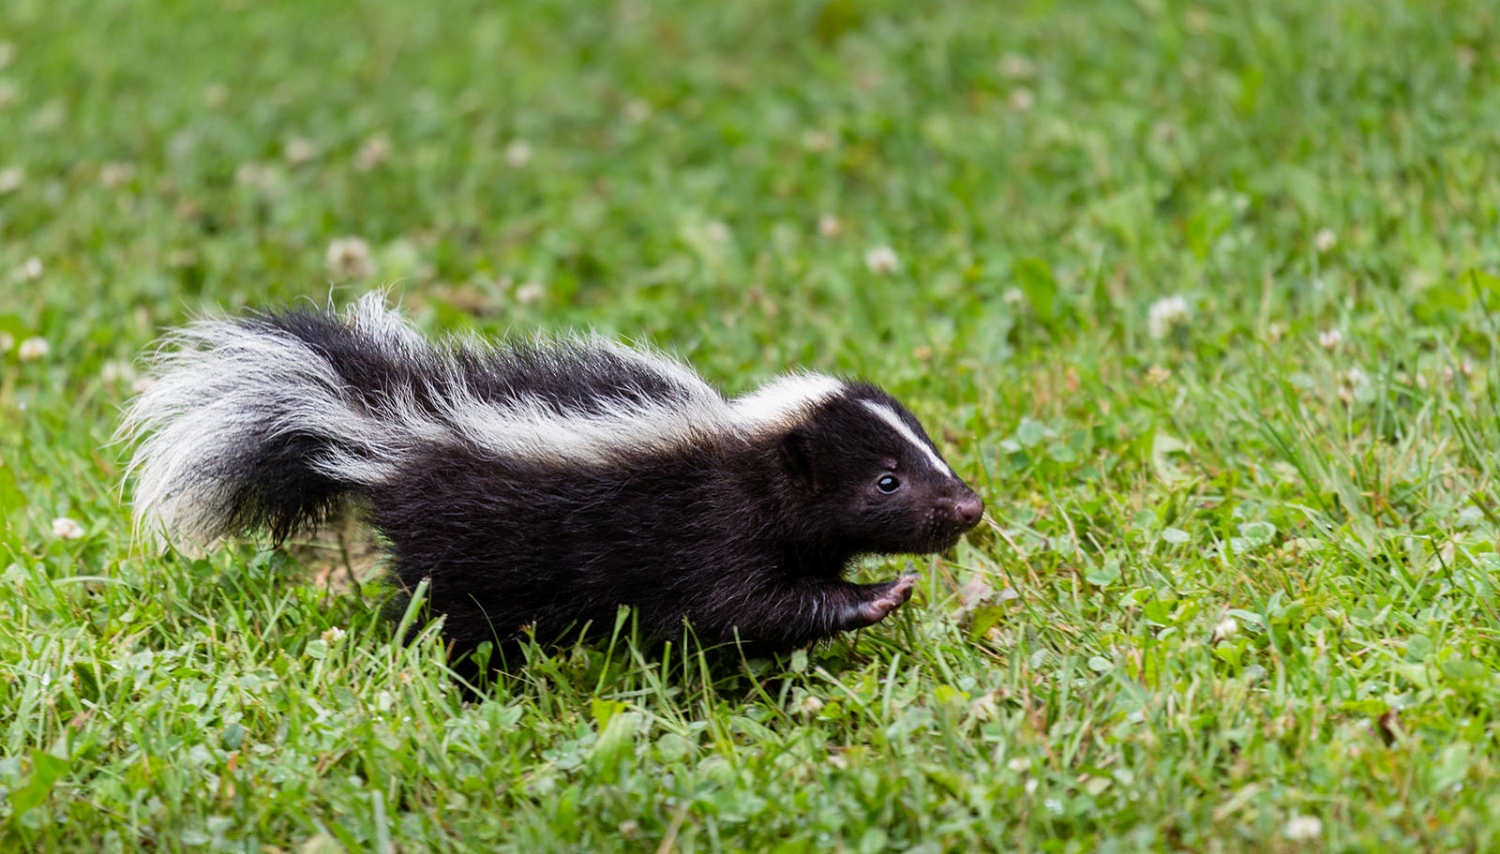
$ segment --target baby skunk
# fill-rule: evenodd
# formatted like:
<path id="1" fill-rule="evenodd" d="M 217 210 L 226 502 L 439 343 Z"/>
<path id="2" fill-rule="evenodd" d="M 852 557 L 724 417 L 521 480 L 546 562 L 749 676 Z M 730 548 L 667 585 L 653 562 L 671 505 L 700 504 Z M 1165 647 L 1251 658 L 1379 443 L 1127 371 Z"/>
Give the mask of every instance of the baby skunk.
<path id="1" fill-rule="evenodd" d="M 544 642 L 587 628 L 609 631 L 620 605 L 632 606 L 646 635 L 669 636 L 686 618 L 701 641 L 741 640 L 769 649 L 787 649 L 876 623 L 910 598 L 914 576 L 861 586 L 842 579 L 846 566 L 859 554 L 932 553 L 949 548 L 982 518 L 982 499 L 949 469 L 915 418 L 879 387 L 807 373 L 784 376 L 747 395 L 728 401 L 691 370 L 658 354 L 594 338 L 498 344 L 450 341 L 434 348 L 375 295 L 365 296 L 345 317 L 309 309 L 199 322 L 173 333 L 155 359 L 156 382 L 129 404 L 121 431 L 140 443 L 132 462 L 138 523 L 177 539 L 205 545 L 223 536 L 268 528 L 277 541 L 354 500 L 386 541 L 397 575 L 409 589 L 429 579 L 428 600 L 458 652 L 495 640 L 502 650 L 531 626 Z"/>

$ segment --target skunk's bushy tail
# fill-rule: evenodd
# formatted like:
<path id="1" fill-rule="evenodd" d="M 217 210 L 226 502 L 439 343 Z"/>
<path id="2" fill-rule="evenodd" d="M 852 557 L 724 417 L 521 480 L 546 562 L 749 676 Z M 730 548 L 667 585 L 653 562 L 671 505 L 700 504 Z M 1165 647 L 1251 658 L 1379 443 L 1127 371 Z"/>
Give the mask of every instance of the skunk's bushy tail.
<path id="1" fill-rule="evenodd" d="M 379 293 L 363 298 L 344 318 L 313 310 L 193 323 L 169 336 L 152 359 L 154 382 L 128 405 L 119 436 L 139 443 L 127 473 L 134 481 L 137 526 L 176 541 L 204 546 L 224 536 L 266 527 L 279 542 L 301 526 L 320 520 L 350 497 L 393 478 L 404 452 L 423 440 L 424 419 L 392 417 L 391 406 L 402 407 L 383 387 L 434 358 L 433 352 L 396 314 L 386 311 Z"/>

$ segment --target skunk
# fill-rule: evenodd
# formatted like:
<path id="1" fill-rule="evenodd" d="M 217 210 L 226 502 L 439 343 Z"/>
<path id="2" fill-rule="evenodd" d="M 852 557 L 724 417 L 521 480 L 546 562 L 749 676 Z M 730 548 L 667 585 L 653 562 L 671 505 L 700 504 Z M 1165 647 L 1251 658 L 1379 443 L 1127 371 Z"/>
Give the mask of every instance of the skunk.
<path id="1" fill-rule="evenodd" d="M 984 503 L 945 463 L 917 420 L 891 396 L 873 385 L 810 373 L 785 375 L 747 395 L 727 400 L 689 368 L 656 352 L 589 337 L 492 343 L 457 340 L 431 345 L 372 293 L 342 316 L 309 308 L 198 322 L 168 335 L 154 359 L 154 382 L 126 407 L 121 436 L 139 443 L 129 467 L 138 524 L 179 542 L 206 545 L 222 537 L 267 528 L 277 542 L 353 502 L 382 536 L 400 582 L 409 589 L 426 579 L 430 608 L 444 617 L 443 632 L 455 650 L 517 642 L 528 629 L 544 642 L 612 628 L 619 605 L 632 606 L 646 635 L 664 638 L 687 620 L 700 641 L 744 641 L 768 649 L 789 649 L 879 622 L 911 597 L 914 575 L 862 586 L 842 579 L 847 565 L 859 555 L 938 552 L 949 548 L 981 519 Z"/>

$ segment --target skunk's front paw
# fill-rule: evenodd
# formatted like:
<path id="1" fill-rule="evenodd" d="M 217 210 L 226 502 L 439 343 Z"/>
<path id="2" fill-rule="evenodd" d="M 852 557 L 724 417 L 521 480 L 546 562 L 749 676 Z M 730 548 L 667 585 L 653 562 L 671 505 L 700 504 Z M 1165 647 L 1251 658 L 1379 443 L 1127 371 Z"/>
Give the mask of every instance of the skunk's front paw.
<path id="1" fill-rule="evenodd" d="M 860 615 L 865 625 L 872 625 L 882 620 L 893 611 L 908 601 L 911 597 L 918 576 L 909 574 L 882 585 L 875 586 L 886 588 L 862 605 Z"/>

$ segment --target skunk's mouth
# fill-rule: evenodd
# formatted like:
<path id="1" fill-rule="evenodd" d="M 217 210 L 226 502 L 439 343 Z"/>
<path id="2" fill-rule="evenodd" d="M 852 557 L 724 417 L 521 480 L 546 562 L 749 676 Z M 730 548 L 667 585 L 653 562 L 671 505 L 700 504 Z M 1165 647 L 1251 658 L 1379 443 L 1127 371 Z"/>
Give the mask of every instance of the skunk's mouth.
<path id="1" fill-rule="evenodd" d="M 927 534 L 922 550 L 923 553 L 936 553 L 946 551 L 954 547 L 974 525 L 966 525 L 958 526 L 937 522 L 932 527 Z"/>
<path id="2" fill-rule="evenodd" d="M 934 551 L 946 551 L 954 547 L 962 540 L 964 535 L 970 528 L 966 528 L 951 533 L 937 544 Z"/>

